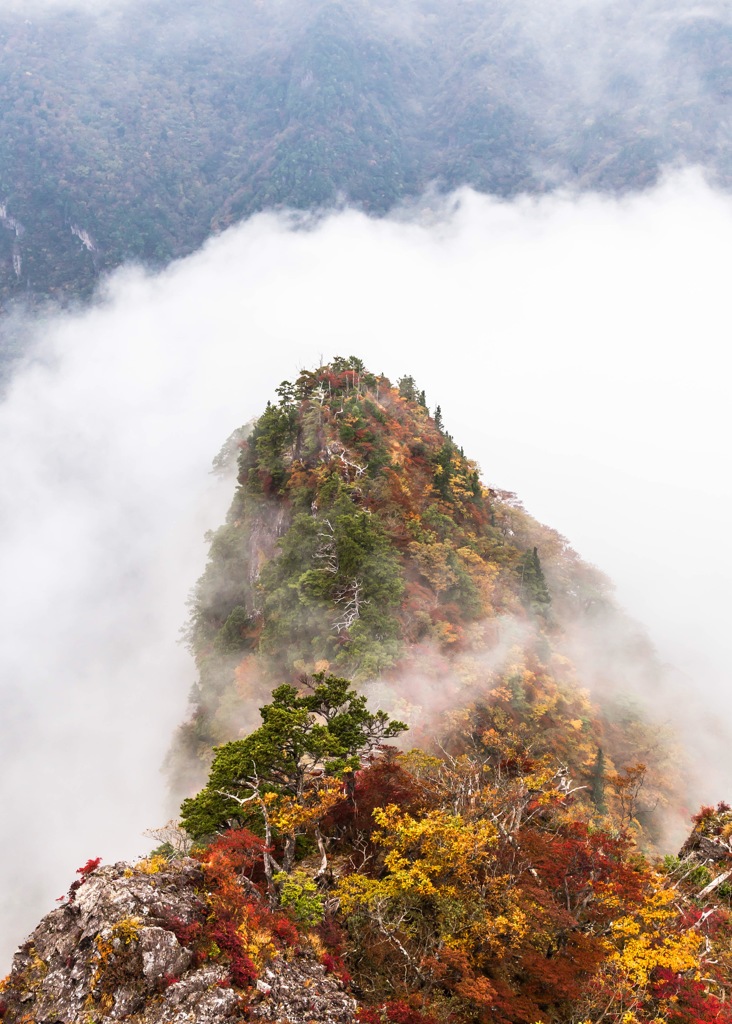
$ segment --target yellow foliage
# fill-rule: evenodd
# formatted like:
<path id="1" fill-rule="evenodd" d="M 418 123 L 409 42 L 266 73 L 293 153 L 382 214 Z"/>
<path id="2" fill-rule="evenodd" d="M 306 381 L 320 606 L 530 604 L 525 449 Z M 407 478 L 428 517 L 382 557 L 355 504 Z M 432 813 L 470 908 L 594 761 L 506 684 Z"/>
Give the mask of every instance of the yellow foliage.
<path id="1" fill-rule="evenodd" d="M 677 894 L 673 889 L 664 888 L 661 876 L 653 875 L 651 882 L 652 887 L 645 902 L 631 915 L 620 917 L 614 922 L 611 939 L 614 950 L 610 957 L 611 963 L 616 963 L 633 984 L 643 987 L 647 984 L 654 968 L 666 968 L 677 973 L 698 969 L 700 952 L 703 944 L 702 936 L 691 928 L 675 934 L 669 926 L 678 913 L 674 905 Z"/>
<path id="2" fill-rule="evenodd" d="M 456 550 L 463 565 L 479 589 L 487 608 L 491 606 L 495 588 L 495 584 L 499 574 L 499 569 L 497 565 L 486 561 L 475 551 L 467 547 L 462 547 Z"/>
<path id="3" fill-rule="evenodd" d="M 688 931 L 678 936 L 666 937 L 660 940 L 651 933 L 645 932 L 634 937 L 627 938 L 622 950 L 615 953 L 612 958 L 622 969 L 625 974 L 638 986 L 646 986 L 654 968 L 666 968 L 678 973 L 698 968 L 698 956 L 703 940 L 697 932 Z"/>
<path id="4" fill-rule="evenodd" d="M 268 806 L 270 819 L 275 828 L 283 834 L 288 835 L 305 832 L 316 825 L 331 809 L 343 799 L 343 782 L 338 779 L 324 777 L 318 786 L 308 791 L 303 798 L 298 798 L 271 793 L 265 795 L 265 802 Z"/>
<path id="5" fill-rule="evenodd" d="M 441 810 L 431 811 L 421 819 L 416 819 L 392 805 L 374 810 L 374 818 L 381 829 L 374 834 L 374 841 L 387 848 L 385 863 L 389 873 L 384 879 L 375 883 L 379 887 L 379 895 L 387 897 L 410 892 L 423 896 L 431 896 L 438 892 L 435 879 L 440 878 L 439 888 L 441 895 L 455 895 L 465 886 L 475 881 L 481 868 L 491 856 L 491 849 L 497 842 L 497 828 L 489 821 L 466 822 L 460 815 L 451 815 Z M 377 891 L 370 887 L 371 880 L 355 881 L 359 876 L 354 875 L 345 881 L 361 886 L 360 893 L 368 902 Z"/>
<path id="6" fill-rule="evenodd" d="M 433 810 L 419 820 L 392 805 L 373 812 L 379 828 L 373 839 L 386 850 L 384 862 L 386 873 L 378 879 L 355 873 L 340 880 L 337 893 L 344 914 L 367 911 L 369 919 L 378 921 L 382 934 L 410 936 L 419 941 L 424 919 L 423 902 L 430 904 L 428 917 L 435 927 L 434 941 L 438 947 L 465 953 L 478 968 L 522 944 L 533 926 L 510 877 L 496 872 L 497 829 L 491 820 L 484 819 L 471 820 L 460 814 L 451 814 L 443 810 Z"/>
<path id="7" fill-rule="evenodd" d="M 424 544 L 412 541 L 409 546 L 410 553 L 421 574 L 437 594 L 448 589 L 456 583 L 458 577 L 448 561 L 455 550 L 449 543 L 439 543 Z"/>
<path id="8" fill-rule="evenodd" d="M 317 933 L 313 931 L 309 931 L 301 935 L 301 944 L 305 945 L 310 948 L 319 961 L 328 951 L 327 947 Z"/>
<path id="9" fill-rule="evenodd" d="M 444 620 L 439 620 L 434 624 L 432 632 L 438 642 L 444 645 L 449 645 L 457 642 L 460 638 L 460 634 L 454 625 Z"/>
<path id="10" fill-rule="evenodd" d="M 38 985 L 48 972 L 48 966 L 38 953 L 35 946 L 31 946 L 28 951 L 30 959 L 30 963 L 27 969 L 27 982 L 30 987 Z"/>
<path id="11" fill-rule="evenodd" d="M 243 952 L 251 959 L 258 971 L 277 954 L 277 949 L 269 932 L 262 929 L 250 929 L 247 924 L 243 924 L 236 930 L 242 941 Z"/>
<path id="12" fill-rule="evenodd" d="M 340 910 L 347 915 L 355 912 L 362 907 L 371 908 L 376 901 L 387 899 L 389 894 L 385 890 L 383 881 L 369 878 L 365 875 L 354 873 L 343 878 L 339 881 L 337 889 L 337 896 L 339 900 Z"/>
<path id="13" fill-rule="evenodd" d="M 443 759 L 434 755 L 427 753 L 420 748 L 412 748 L 408 752 L 398 755 L 398 762 L 408 771 L 419 778 L 426 771 L 432 771 L 437 770 L 444 765 Z"/>
<path id="14" fill-rule="evenodd" d="M 140 873 L 148 875 L 153 875 L 166 870 L 170 867 L 170 863 L 167 858 L 159 854 L 155 854 L 140 861 L 135 865 L 135 870 Z"/>
<path id="15" fill-rule="evenodd" d="M 124 947 L 128 947 L 139 939 L 139 930 L 141 923 L 140 918 L 129 917 L 121 920 L 111 927 L 111 937 L 112 941 L 119 940 Z"/>
<path id="16" fill-rule="evenodd" d="M 92 994 L 102 980 L 111 959 L 118 953 L 128 949 L 139 939 L 139 929 L 142 922 L 137 918 L 129 917 L 121 920 L 113 925 L 106 934 L 98 934 L 95 939 L 95 964 L 89 988 Z M 103 1009 L 107 1008 L 108 997 L 103 996 Z"/>

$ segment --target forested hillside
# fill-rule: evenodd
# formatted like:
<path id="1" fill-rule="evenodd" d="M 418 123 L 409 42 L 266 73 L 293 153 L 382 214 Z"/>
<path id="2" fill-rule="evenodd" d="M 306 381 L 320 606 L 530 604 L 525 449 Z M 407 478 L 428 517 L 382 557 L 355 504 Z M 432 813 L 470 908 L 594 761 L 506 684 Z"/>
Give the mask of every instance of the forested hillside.
<path id="1" fill-rule="evenodd" d="M 381 6 L 354 0 L 267 3 L 127 0 L 92 13 L 53 5 L 0 11 L 0 299 L 89 296 L 101 272 L 133 259 L 155 267 L 196 249 L 211 233 L 267 208 L 316 209 L 347 201 L 377 215 L 431 187 L 448 191 L 464 184 L 502 197 L 563 187 L 621 192 L 651 185 L 665 166 L 700 162 L 725 186 L 732 178 L 726 130 L 732 93 L 732 28 L 727 7 L 719 4 L 689 11 L 677 4 L 557 6 L 487 2 L 453 4 L 432 0 Z"/>
<path id="2" fill-rule="evenodd" d="M 221 473 L 236 461 L 239 481 L 227 522 L 211 536 L 211 559 L 194 595 L 189 638 L 200 673 L 189 720 L 180 730 L 170 764 L 186 796 L 179 821 L 153 831 L 159 849 L 135 865 L 84 863 L 66 895 L 20 949 L 0 990 L 0 1014 L 5 1022 L 127 1020 L 148 1024 L 261 1020 L 327 1024 L 708 1024 L 732 1022 L 732 812 L 726 803 L 700 809 L 679 852 L 663 838 L 662 819 L 685 801 L 670 738 L 620 698 L 626 673 L 650 686 L 659 670 L 652 651 L 615 606 L 606 580 L 574 554 L 563 539 L 525 514 L 515 497 L 488 487 L 410 375 L 392 384 L 351 356 L 284 382 L 257 422 L 231 436 L 215 463 Z"/>
<path id="3" fill-rule="evenodd" d="M 341 359 L 279 386 L 277 399 L 251 428 L 234 435 L 219 457 L 219 466 L 237 457 L 239 482 L 226 523 L 212 535 L 209 564 L 195 591 L 188 637 L 200 672 L 190 721 L 181 730 L 171 762 L 182 792 L 203 779 L 213 746 L 246 732 L 256 721 L 256 710 L 275 686 L 334 671 L 364 685 L 384 709 L 410 724 L 410 742 L 425 742 L 433 754 L 436 730 L 441 744 L 461 751 L 479 735 L 495 735 L 497 745 L 518 742 L 536 757 L 555 757 L 580 787 L 577 798 L 589 807 L 618 806 L 619 795 L 602 780 L 642 762 L 644 783 L 633 813 L 647 843 L 655 841 L 665 809 L 681 810 L 673 756 L 658 726 L 650 727 L 626 693 L 631 687 L 651 692 L 660 671 L 650 646 L 614 604 L 608 580 L 576 555 L 561 536 L 530 518 L 513 495 L 484 487 L 478 470 L 446 430 L 439 407 L 431 417 L 424 396 L 410 376 L 395 386 L 354 359 Z"/>

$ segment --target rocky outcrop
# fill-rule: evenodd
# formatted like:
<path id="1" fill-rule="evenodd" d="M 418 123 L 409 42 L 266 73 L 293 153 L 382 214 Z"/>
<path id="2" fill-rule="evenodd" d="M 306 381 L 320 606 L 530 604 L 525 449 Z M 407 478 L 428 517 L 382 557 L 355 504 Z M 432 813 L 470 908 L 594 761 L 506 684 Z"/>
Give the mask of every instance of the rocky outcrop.
<path id="1" fill-rule="evenodd" d="M 260 990 L 264 992 L 265 997 L 249 1010 L 250 1017 L 256 1020 L 294 1024 L 352 1024 L 357 1006 L 356 1001 L 347 994 L 339 980 L 311 956 L 297 956 L 287 960 L 282 959 L 264 972 Z"/>
<path id="2" fill-rule="evenodd" d="M 729 804 L 722 802 L 715 807 L 711 806 L 703 807 L 699 813 L 694 816 L 694 827 L 679 853 L 679 859 L 684 860 L 692 859 L 700 863 L 715 865 L 732 860 L 732 809 Z"/>
<path id="3" fill-rule="evenodd" d="M 208 914 L 200 868 L 194 861 L 184 860 L 162 867 L 115 865 L 93 870 L 62 905 L 47 915 L 15 956 L 12 971 L 0 993 L 0 1016 L 4 1024 L 85 1024 L 128 1020 L 137 1024 L 216 1024 L 250 1019 L 327 1024 L 346 1024 L 354 1019 L 356 1004 L 336 977 L 328 974 L 312 954 L 293 952 L 290 957 L 275 957 L 256 986 L 244 992 L 232 987 L 226 964 L 204 961 L 185 943 Z"/>

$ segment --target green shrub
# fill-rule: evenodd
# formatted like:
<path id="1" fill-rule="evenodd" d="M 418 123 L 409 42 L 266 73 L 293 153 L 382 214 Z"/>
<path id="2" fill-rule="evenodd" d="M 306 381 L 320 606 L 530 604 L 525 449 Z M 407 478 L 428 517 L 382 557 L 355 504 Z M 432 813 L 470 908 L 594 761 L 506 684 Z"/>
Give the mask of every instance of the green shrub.
<path id="1" fill-rule="evenodd" d="M 314 926 L 319 924 L 323 921 L 324 913 L 323 899 L 314 881 L 304 872 L 298 870 L 289 875 L 283 872 L 276 874 L 274 880 L 280 886 L 279 895 L 280 905 L 291 912 L 298 923 L 308 926 Z"/>

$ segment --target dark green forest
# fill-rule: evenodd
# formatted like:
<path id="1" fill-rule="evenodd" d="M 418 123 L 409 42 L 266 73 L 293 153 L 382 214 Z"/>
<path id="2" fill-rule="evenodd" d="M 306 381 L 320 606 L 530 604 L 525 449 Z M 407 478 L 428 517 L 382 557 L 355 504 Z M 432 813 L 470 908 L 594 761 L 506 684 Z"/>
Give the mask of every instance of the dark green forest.
<path id="1" fill-rule="evenodd" d="M 354 1 L 338 3 L 182 2 L 128 0 L 99 15 L 56 6 L 0 13 L 0 302 L 87 298 L 104 272 L 131 260 L 156 268 L 196 249 L 210 235 L 263 209 L 319 210 L 348 203 L 377 216 L 432 189 L 445 192 L 463 185 L 503 197 L 569 187 L 621 193 L 650 186 L 666 166 L 700 163 L 725 187 L 732 181 L 732 167 L 724 129 L 732 98 L 732 23 L 724 7 L 695 12 L 651 4 L 636 12 L 621 4 L 542 10 L 539 6 L 488 2 L 453 4 L 429 0 L 388 7 Z"/>

